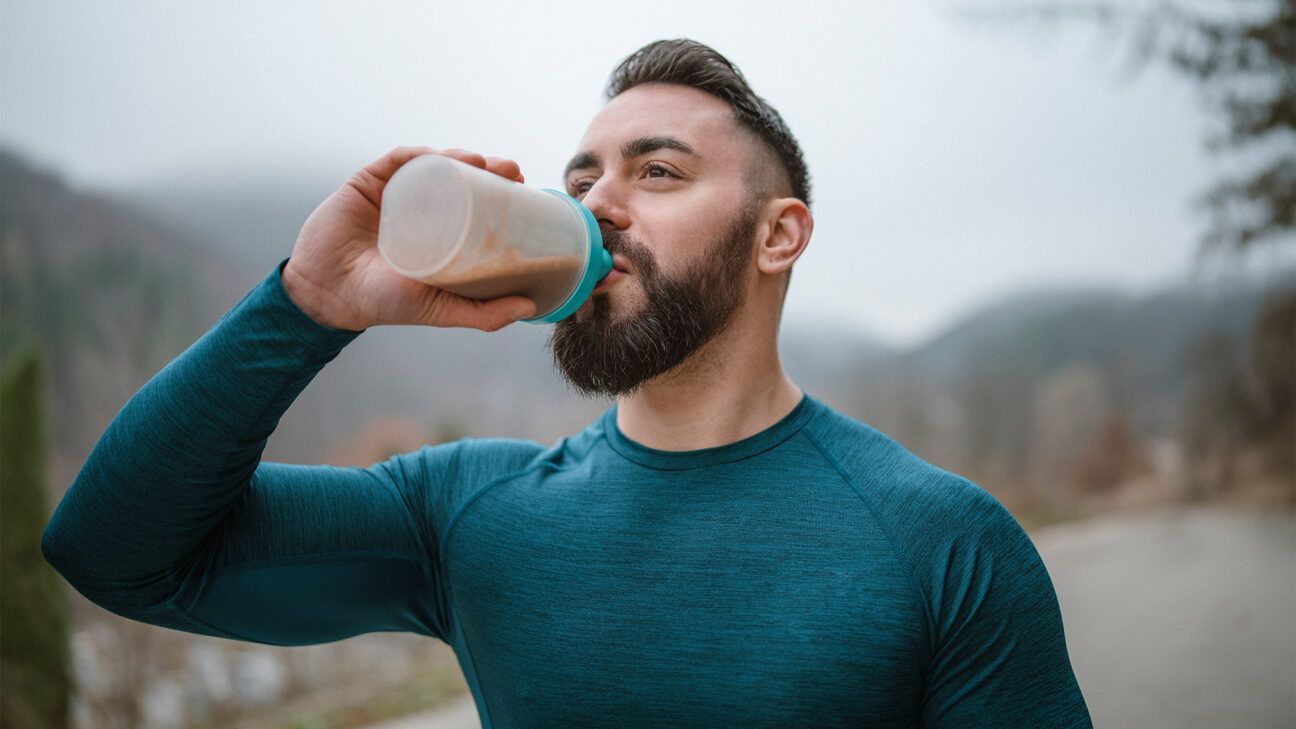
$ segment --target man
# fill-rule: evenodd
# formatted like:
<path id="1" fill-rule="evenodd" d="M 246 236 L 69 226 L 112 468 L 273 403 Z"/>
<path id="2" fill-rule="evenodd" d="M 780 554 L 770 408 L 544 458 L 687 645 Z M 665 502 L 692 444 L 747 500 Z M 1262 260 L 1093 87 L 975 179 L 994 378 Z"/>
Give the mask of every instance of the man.
<path id="1" fill-rule="evenodd" d="M 559 368 L 579 391 L 617 399 L 590 427 L 551 446 L 510 439 L 467 439 L 420 449 L 362 469 L 260 462 L 260 455 L 279 418 L 315 374 L 368 326 L 401 323 L 498 329 L 535 311 L 519 296 L 479 303 L 397 276 L 374 248 L 382 187 L 400 165 L 430 148 L 397 149 L 359 172 L 309 216 L 290 256 L 202 338 L 139 391 L 107 430 L 52 518 L 41 545 L 46 556 L 79 591 L 108 610 L 145 622 L 196 633 L 285 646 L 325 642 L 371 631 L 412 631 L 447 641 L 458 656 L 485 726 L 1089 727 L 1089 716 L 1069 663 L 1056 595 L 1035 548 L 1008 511 L 977 485 L 919 460 L 888 437 L 806 395 L 783 373 L 776 350 L 777 325 L 792 266 L 811 238 L 809 177 L 798 146 L 781 118 L 717 52 L 688 40 L 647 45 L 621 64 L 566 173 L 566 185 L 598 219 L 617 268 L 576 313 L 553 328 L 551 344 Z M 523 175 L 512 161 L 452 150 L 440 152 L 520 182 Z"/>

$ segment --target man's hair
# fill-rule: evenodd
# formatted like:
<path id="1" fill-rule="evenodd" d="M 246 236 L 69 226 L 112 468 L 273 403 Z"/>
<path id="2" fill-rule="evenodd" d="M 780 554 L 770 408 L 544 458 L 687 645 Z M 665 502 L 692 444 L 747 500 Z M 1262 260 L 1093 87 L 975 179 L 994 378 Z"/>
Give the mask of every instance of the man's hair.
<path id="1" fill-rule="evenodd" d="M 753 132 L 774 156 L 785 174 L 792 195 L 809 206 L 811 201 L 810 179 L 800 146 L 779 113 L 767 102 L 753 91 L 740 71 L 722 55 L 706 45 L 687 39 L 655 41 L 639 49 L 622 61 L 612 72 L 605 93 L 608 100 L 638 85 L 650 83 L 680 84 L 698 89 L 719 98 L 730 106 L 739 125 Z"/>

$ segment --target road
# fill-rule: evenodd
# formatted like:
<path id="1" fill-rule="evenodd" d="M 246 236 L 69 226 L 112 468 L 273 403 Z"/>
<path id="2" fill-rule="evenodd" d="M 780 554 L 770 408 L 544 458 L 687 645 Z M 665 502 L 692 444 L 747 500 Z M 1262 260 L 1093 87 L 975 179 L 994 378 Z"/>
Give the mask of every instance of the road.
<path id="1" fill-rule="evenodd" d="M 1153 729 L 1296 728 L 1296 518 L 1292 514 L 1239 511 L 1216 507 L 1185 507 L 1057 525 L 1032 536 L 1048 567 L 1058 593 L 1073 666 L 1097 727 Z"/>
<path id="2" fill-rule="evenodd" d="M 1072 663 L 1098 729 L 1216 729 L 1227 727 L 1290 729 L 1296 726 L 1296 515 L 1212 507 L 1173 507 L 1146 513 L 1109 516 L 1044 528 L 1031 535 L 1048 568 L 1059 597 Z M 378 725 L 368 729 L 476 729 L 480 726 L 471 699 L 464 698 L 444 709 Z"/>

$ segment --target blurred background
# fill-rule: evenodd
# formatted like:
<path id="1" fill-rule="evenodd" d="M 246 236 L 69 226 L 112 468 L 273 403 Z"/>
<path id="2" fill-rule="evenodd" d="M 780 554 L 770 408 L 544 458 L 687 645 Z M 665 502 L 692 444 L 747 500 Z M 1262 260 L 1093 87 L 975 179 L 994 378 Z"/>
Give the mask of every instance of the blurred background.
<path id="1" fill-rule="evenodd" d="M 450 649 L 424 636 L 378 633 L 320 646 L 279 648 L 188 635 L 122 620 L 83 600 L 43 563 L 37 545 L 48 516 L 118 408 L 289 254 L 301 223 L 353 171 L 398 144 L 456 147 L 518 159 L 530 184 L 553 188 L 601 99 L 606 75 L 624 56 L 655 38 L 691 37 L 724 52 L 782 114 L 803 145 L 815 185 L 815 236 L 796 268 L 779 341 L 789 375 L 810 394 L 896 438 L 924 459 L 973 479 L 1001 500 L 1029 531 L 1055 580 L 1077 678 L 1099 727 L 1296 726 L 1296 11 L 1292 0 L 738 3 L 139 2 L 6 2 L 0 6 L 0 313 L 3 586 L 0 623 L 4 727 L 299 728 L 476 726 L 476 716 Z M 428 444 L 468 436 L 506 436 L 550 443 L 583 427 L 610 404 L 566 391 L 544 346 L 546 328 L 518 323 L 498 333 L 404 327 L 370 329 L 325 369 L 294 404 L 271 439 L 266 460 L 363 465 Z"/>

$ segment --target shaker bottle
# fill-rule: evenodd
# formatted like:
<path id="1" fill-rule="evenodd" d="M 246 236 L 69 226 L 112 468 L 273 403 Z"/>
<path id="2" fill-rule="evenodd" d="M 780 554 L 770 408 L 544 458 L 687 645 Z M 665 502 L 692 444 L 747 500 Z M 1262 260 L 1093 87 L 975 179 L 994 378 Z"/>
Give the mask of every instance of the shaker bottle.
<path id="1" fill-rule="evenodd" d="M 550 324 L 571 315 L 590 295 L 595 284 L 612 270 L 611 254 L 604 250 L 599 226 L 590 211 L 573 198 L 556 190 L 531 188 L 482 169 L 439 154 L 426 154 L 414 158 L 400 167 L 386 185 L 382 199 L 378 241 L 379 252 L 393 269 L 404 275 L 469 298 L 488 299 L 519 293 L 535 302 L 537 315 L 521 321 Z"/>

